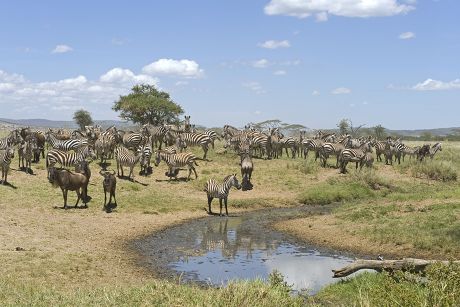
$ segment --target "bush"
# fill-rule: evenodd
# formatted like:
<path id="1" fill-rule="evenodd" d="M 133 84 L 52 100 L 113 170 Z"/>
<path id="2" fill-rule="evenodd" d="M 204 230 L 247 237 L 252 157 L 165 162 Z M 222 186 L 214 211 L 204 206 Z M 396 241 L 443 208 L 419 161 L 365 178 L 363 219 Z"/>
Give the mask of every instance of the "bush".
<path id="1" fill-rule="evenodd" d="M 337 202 L 347 201 L 374 197 L 374 192 L 369 187 L 369 186 L 360 182 L 351 182 L 329 181 L 329 182 L 310 188 L 299 195 L 298 200 L 304 204 L 315 204 L 324 205 Z"/>
<path id="2" fill-rule="evenodd" d="M 417 177 L 426 177 L 430 179 L 442 181 L 444 182 L 449 181 L 457 181 L 457 171 L 452 164 L 448 162 L 430 161 L 424 161 L 426 162 L 413 164 L 411 170 L 412 176 Z"/>

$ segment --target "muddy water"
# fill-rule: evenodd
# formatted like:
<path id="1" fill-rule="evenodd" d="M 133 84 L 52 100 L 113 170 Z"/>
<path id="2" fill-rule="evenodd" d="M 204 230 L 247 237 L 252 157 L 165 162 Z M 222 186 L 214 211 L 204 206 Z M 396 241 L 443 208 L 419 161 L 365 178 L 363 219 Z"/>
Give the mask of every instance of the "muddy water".
<path id="1" fill-rule="evenodd" d="M 190 221 L 144 238 L 135 242 L 135 246 L 143 256 L 145 265 L 161 276 L 173 278 L 180 276 L 181 281 L 191 281 L 216 286 L 226 285 L 230 280 L 241 279 L 267 278 L 272 271 L 277 270 L 283 274 L 286 280 L 296 290 L 308 289 L 313 294 L 326 285 L 333 282 L 331 270 L 341 267 L 352 261 L 350 257 L 319 248 L 297 240 L 291 236 L 271 229 L 269 223 L 282 219 L 303 216 L 311 214 L 324 214 L 331 209 L 327 207 L 309 207 L 264 210 L 228 217 L 211 216 L 198 220 Z"/>

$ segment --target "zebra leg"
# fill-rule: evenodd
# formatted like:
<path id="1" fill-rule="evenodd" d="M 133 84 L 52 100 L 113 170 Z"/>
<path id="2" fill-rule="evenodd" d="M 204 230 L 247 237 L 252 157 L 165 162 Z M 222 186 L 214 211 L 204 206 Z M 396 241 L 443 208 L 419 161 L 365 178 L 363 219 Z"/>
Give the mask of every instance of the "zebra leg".
<path id="1" fill-rule="evenodd" d="M 213 198 L 213 197 L 208 196 L 208 214 L 212 214 L 211 205 Z"/>
<path id="2" fill-rule="evenodd" d="M 226 216 L 228 216 L 227 202 L 228 198 L 226 196 L 224 199 L 225 206 Z"/>
<path id="3" fill-rule="evenodd" d="M 221 198 L 219 198 L 220 210 L 220 214 L 218 215 L 222 216 L 222 214 L 223 202 L 222 204 L 223 199 Z"/>
<path id="4" fill-rule="evenodd" d="M 195 179 L 199 178 L 198 177 L 196 170 L 192 164 L 191 170 L 189 169 L 189 178 L 191 173 L 191 172 L 192 169 L 195 175 Z"/>

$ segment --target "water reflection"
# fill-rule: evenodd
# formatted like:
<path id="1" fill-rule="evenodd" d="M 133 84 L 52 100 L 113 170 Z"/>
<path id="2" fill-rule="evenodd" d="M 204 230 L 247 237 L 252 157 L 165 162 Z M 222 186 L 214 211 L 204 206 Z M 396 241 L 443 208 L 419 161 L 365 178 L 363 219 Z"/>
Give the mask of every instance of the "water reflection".
<path id="1" fill-rule="evenodd" d="M 305 245 L 298 245 L 286 236 L 278 232 L 268 230 L 257 223 L 252 223 L 250 218 L 212 218 L 202 221 L 195 228 L 190 226 L 188 230 L 189 242 L 195 242 L 180 251 L 182 255 L 178 261 L 170 262 L 169 266 L 179 272 L 183 273 L 182 279 L 191 280 L 206 281 L 214 285 L 222 285 L 233 279 L 251 279 L 259 277 L 266 278 L 275 269 L 281 272 L 288 283 L 293 285 L 294 290 L 309 289 L 313 294 L 326 284 L 333 282 L 331 270 L 341 267 L 352 260 L 348 258 L 329 254 Z"/>

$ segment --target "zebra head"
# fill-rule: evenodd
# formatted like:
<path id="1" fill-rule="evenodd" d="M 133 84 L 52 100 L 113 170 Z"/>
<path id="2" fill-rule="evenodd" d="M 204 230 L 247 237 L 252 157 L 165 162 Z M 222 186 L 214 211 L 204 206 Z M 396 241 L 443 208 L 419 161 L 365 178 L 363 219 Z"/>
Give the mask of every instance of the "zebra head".
<path id="1" fill-rule="evenodd" d="M 241 185 L 238 181 L 237 176 L 236 174 L 231 174 L 233 175 L 228 176 L 226 182 L 230 188 L 233 186 L 239 190 L 242 186 Z"/>
<path id="2" fill-rule="evenodd" d="M 435 144 L 432 146 L 432 149 L 437 149 L 437 151 L 442 151 L 442 144 L 439 142 Z"/>

